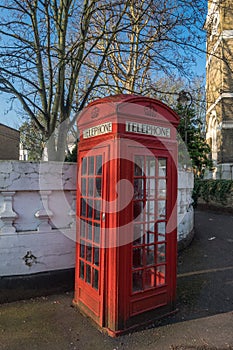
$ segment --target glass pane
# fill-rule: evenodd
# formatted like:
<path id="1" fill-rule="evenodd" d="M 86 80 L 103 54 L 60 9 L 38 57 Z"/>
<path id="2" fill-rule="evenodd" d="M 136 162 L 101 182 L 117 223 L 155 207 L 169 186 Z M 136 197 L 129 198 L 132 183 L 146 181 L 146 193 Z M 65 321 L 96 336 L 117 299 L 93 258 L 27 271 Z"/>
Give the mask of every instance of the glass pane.
<path id="1" fill-rule="evenodd" d="M 92 218 L 93 208 L 93 200 L 88 200 L 88 207 L 87 205 L 88 209 L 87 212 L 87 216 L 88 218 Z"/>
<path id="2" fill-rule="evenodd" d="M 143 282 L 142 275 L 142 271 L 137 271 L 133 272 L 133 292 L 140 291 L 143 289 Z"/>
<path id="3" fill-rule="evenodd" d="M 86 217 L 86 202 L 84 198 L 82 198 L 81 201 L 81 216 Z"/>
<path id="4" fill-rule="evenodd" d="M 134 182 L 134 198 L 137 199 L 142 199 L 144 195 L 143 194 L 143 181 L 145 180 L 141 179 L 135 179 Z"/>
<path id="5" fill-rule="evenodd" d="M 79 275 L 81 279 L 84 279 L 84 262 L 80 260 L 80 271 Z"/>
<path id="6" fill-rule="evenodd" d="M 166 177 L 166 158 L 160 158 L 158 161 L 159 173 L 159 177 Z"/>
<path id="7" fill-rule="evenodd" d="M 94 264 L 97 266 L 99 266 L 99 248 L 97 247 L 92 248 L 94 249 Z"/>
<path id="8" fill-rule="evenodd" d="M 143 176 L 144 174 L 144 157 L 142 156 L 135 156 L 134 161 L 134 175 L 137 176 Z"/>
<path id="9" fill-rule="evenodd" d="M 93 178 L 89 178 L 88 181 L 88 196 L 93 197 L 94 191 L 94 180 Z"/>
<path id="10" fill-rule="evenodd" d="M 94 219 L 96 220 L 100 220 L 100 215 L 101 205 L 101 201 L 99 200 L 95 200 L 94 203 L 95 208 Z"/>
<path id="11" fill-rule="evenodd" d="M 94 226 L 94 242 L 96 243 L 100 243 L 100 224 L 95 223 Z"/>
<path id="12" fill-rule="evenodd" d="M 89 243 L 86 247 L 86 260 L 90 262 L 92 261 L 92 247 Z"/>
<path id="13" fill-rule="evenodd" d="M 156 284 L 159 285 L 164 285 L 165 283 L 166 276 L 165 271 L 165 265 L 160 265 L 162 266 L 158 266 L 156 269 Z"/>
<path id="14" fill-rule="evenodd" d="M 152 233 L 150 234 L 155 233 L 155 222 L 154 221 L 152 222 L 148 222 L 147 227 L 147 231 L 149 231 L 149 233 Z"/>
<path id="15" fill-rule="evenodd" d="M 98 177 L 100 178 L 97 177 L 95 180 L 96 186 L 95 197 L 101 197 L 102 193 L 101 188 L 102 190 L 102 178 Z"/>
<path id="16" fill-rule="evenodd" d="M 88 173 L 89 175 L 93 175 L 94 173 L 94 157 L 92 156 L 90 157 L 88 157 Z"/>
<path id="17" fill-rule="evenodd" d="M 87 239 L 92 241 L 92 224 L 91 220 L 88 224 L 88 232 Z"/>
<path id="18" fill-rule="evenodd" d="M 82 178 L 81 181 L 81 194 L 82 196 L 86 196 L 87 192 L 86 191 L 86 178 Z"/>
<path id="19" fill-rule="evenodd" d="M 86 282 L 90 284 L 91 282 L 91 266 L 87 264 L 86 265 Z"/>
<path id="20" fill-rule="evenodd" d="M 159 179 L 158 182 L 158 197 L 161 198 L 166 198 L 166 180 L 164 179 Z"/>
<path id="21" fill-rule="evenodd" d="M 156 167 L 155 161 L 155 157 L 151 156 L 147 156 L 146 159 L 146 175 L 149 176 L 155 176 L 155 165 Z"/>
<path id="22" fill-rule="evenodd" d="M 155 219 L 155 201 L 147 201 L 146 204 L 147 202 L 146 206 L 147 204 L 146 208 L 147 212 L 147 221 L 154 221 Z"/>
<path id="23" fill-rule="evenodd" d="M 133 267 L 135 268 L 137 267 L 141 267 L 143 263 L 143 248 L 134 248 L 133 251 Z"/>
<path id="24" fill-rule="evenodd" d="M 164 244 L 159 244 L 158 247 L 157 263 L 162 263 L 166 261 L 166 245 Z"/>
<path id="25" fill-rule="evenodd" d="M 149 199 L 155 199 L 156 193 L 156 185 L 156 181 L 153 177 L 153 179 L 147 179 L 146 184 L 146 197 Z"/>
<path id="26" fill-rule="evenodd" d="M 134 201 L 134 217 L 135 221 L 142 221 L 143 219 L 143 201 Z"/>
<path id="27" fill-rule="evenodd" d="M 158 222 L 157 225 L 157 230 L 158 234 L 165 234 L 166 232 L 166 222 Z"/>
<path id="28" fill-rule="evenodd" d="M 158 240 L 158 241 L 162 241 L 165 240 L 166 228 L 166 223 L 164 222 L 160 222 L 158 223 L 157 224 Z"/>
<path id="29" fill-rule="evenodd" d="M 144 277 L 145 289 L 148 289 L 154 287 L 156 283 L 155 276 L 156 276 L 155 269 L 154 267 L 149 268 L 151 269 L 146 269 L 144 273 Z"/>
<path id="30" fill-rule="evenodd" d="M 81 173 L 83 175 L 85 175 L 87 172 L 87 158 L 83 158 L 82 160 Z"/>
<path id="31" fill-rule="evenodd" d="M 103 156 L 99 155 L 97 156 L 96 157 L 96 175 L 101 175 L 102 173 L 102 157 Z"/>
<path id="32" fill-rule="evenodd" d="M 138 245 L 143 243 L 143 224 L 134 224 L 134 230 L 133 245 Z"/>
<path id="33" fill-rule="evenodd" d="M 80 246 L 80 256 L 81 258 L 85 258 L 85 242 L 82 240 L 81 239 Z"/>
<path id="34" fill-rule="evenodd" d="M 86 222 L 83 220 L 81 220 L 80 227 L 80 237 L 85 237 Z"/>
<path id="35" fill-rule="evenodd" d="M 159 200 L 158 203 L 158 219 L 165 218 L 166 218 L 166 201 L 164 200 Z"/>
<path id="36" fill-rule="evenodd" d="M 153 245 L 149 245 L 151 246 L 148 246 L 144 249 L 146 249 L 146 265 L 154 265 L 155 263 L 155 246 Z"/>
<path id="37" fill-rule="evenodd" d="M 93 270 L 93 287 L 98 290 L 99 286 L 99 274 L 98 270 L 94 269 Z"/>
<path id="38" fill-rule="evenodd" d="M 155 242 L 155 236 L 154 232 L 148 230 L 145 235 L 145 242 L 146 244 L 150 244 Z"/>

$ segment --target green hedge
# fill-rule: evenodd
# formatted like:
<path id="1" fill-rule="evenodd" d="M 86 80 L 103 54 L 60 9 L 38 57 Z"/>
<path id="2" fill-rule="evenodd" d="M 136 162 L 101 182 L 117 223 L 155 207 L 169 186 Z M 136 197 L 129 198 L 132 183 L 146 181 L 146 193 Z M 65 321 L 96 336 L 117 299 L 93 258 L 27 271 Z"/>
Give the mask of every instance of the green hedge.
<path id="1" fill-rule="evenodd" d="M 227 200 L 227 196 L 233 189 L 233 181 L 231 180 L 213 180 L 211 179 L 207 180 L 203 180 L 195 179 L 192 198 L 193 196 L 193 206 L 196 207 L 198 203 L 198 198 L 202 197 L 201 198 L 208 203 L 211 199 L 224 205 L 225 205 Z"/>

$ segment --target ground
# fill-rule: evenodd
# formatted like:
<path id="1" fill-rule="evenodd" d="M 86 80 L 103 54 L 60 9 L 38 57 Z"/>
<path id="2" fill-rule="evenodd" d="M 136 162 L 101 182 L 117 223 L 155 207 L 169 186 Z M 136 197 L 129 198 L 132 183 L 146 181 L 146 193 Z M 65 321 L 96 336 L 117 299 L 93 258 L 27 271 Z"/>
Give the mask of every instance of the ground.
<path id="1" fill-rule="evenodd" d="M 4 304 L 0 306 L 0 350 L 7 350 L 90 350 L 124 350 L 128 349 L 137 350 L 151 349 L 166 350 L 222 350 L 233 349 L 233 228 L 233 216 L 229 214 L 222 214 L 211 212 L 197 211 L 195 221 L 195 238 L 189 247 L 179 254 L 178 261 L 177 304 L 178 312 L 173 316 L 167 318 L 145 329 L 113 339 L 106 335 L 99 332 L 90 320 L 79 313 L 79 311 L 71 306 L 73 294 L 69 293 Z"/>

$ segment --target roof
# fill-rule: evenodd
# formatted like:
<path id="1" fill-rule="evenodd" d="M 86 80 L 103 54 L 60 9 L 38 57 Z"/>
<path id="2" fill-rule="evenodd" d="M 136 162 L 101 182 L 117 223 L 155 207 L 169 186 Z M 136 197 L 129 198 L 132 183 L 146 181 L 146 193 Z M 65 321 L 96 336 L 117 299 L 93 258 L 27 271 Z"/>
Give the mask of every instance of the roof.
<path id="1" fill-rule="evenodd" d="M 174 118 L 175 116 L 175 120 L 179 121 L 179 117 L 176 112 L 167 105 L 161 101 L 154 98 L 133 94 L 119 94 L 115 95 L 111 95 L 103 98 L 100 98 L 88 104 L 86 108 L 92 107 L 97 105 L 109 103 L 117 104 L 118 105 L 126 103 L 132 103 L 139 104 L 143 102 L 147 102 L 148 104 L 157 105 L 158 105 L 168 111 Z"/>
<path id="2" fill-rule="evenodd" d="M 8 129 L 10 129 L 19 133 L 20 133 L 20 131 L 14 128 L 8 126 L 4 124 L 0 123 L 0 128 L 2 126 Z"/>

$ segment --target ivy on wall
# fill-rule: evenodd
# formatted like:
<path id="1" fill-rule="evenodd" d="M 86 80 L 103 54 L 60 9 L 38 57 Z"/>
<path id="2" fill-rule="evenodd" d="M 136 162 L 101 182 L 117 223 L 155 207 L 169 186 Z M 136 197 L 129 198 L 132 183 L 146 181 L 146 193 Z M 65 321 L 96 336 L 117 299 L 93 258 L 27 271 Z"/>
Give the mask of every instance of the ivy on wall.
<path id="1" fill-rule="evenodd" d="M 198 203 L 198 198 L 202 198 L 207 203 L 211 200 L 215 201 L 222 204 L 222 205 L 226 205 L 228 196 L 233 190 L 233 181 L 231 180 L 211 180 L 213 179 L 205 180 L 195 179 L 192 197 L 193 199 L 193 206 L 196 207 Z"/>

